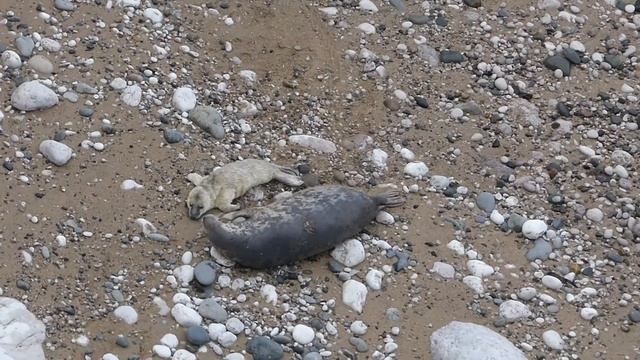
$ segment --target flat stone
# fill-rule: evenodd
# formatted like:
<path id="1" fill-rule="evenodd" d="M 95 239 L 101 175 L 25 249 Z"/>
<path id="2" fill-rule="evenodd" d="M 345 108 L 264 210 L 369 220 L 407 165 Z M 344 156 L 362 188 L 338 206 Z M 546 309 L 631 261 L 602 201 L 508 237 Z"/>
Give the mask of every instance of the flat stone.
<path id="1" fill-rule="evenodd" d="M 481 7 L 481 0 L 463 0 L 463 3 L 468 6 L 473 8 L 477 8 Z"/>
<path id="2" fill-rule="evenodd" d="M 581 60 L 580 55 L 577 51 L 569 47 L 568 47 L 564 49 L 563 53 L 566 58 L 573 64 L 577 65 L 581 64 Z"/>
<path id="3" fill-rule="evenodd" d="M 495 209 L 496 203 L 494 196 L 491 193 L 487 192 L 483 192 L 479 193 L 476 199 L 476 203 L 478 207 L 488 213 L 490 213 Z"/>
<path id="4" fill-rule="evenodd" d="M 216 301 L 212 298 L 207 298 L 201 302 L 198 308 L 198 313 L 205 318 L 212 320 L 217 323 L 225 323 L 228 318 L 228 314 L 226 310 Z"/>
<path id="5" fill-rule="evenodd" d="M 66 11 L 71 11 L 75 10 L 75 6 L 73 5 L 72 1 L 68 0 L 55 0 L 54 3 L 54 7 L 59 10 Z"/>
<path id="6" fill-rule="evenodd" d="M 73 154 L 73 152 L 71 148 L 64 144 L 53 140 L 45 140 L 40 143 L 39 148 L 40 153 L 42 153 L 44 157 L 52 163 L 58 166 L 63 166 L 69 162 Z"/>
<path id="7" fill-rule="evenodd" d="M 548 57 L 543 61 L 543 65 L 549 69 L 552 70 L 560 69 L 564 76 L 569 76 L 571 71 L 571 65 L 569 61 L 565 57 L 561 55 L 554 55 Z"/>
<path id="8" fill-rule="evenodd" d="M 54 106 L 59 103 L 58 97 L 55 92 L 36 80 L 23 82 L 12 92 L 11 101 L 12 106 L 20 110 L 26 111 L 43 110 Z"/>
<path id="9" fill-rule="evenodd" d="M 32 55 L 35 45 L 34 40 L 30 37 L 25 36 L 21 36 L 17 38 L 16 38 L 15 42 L 16 48 L 20 54 L 21 55 L 25 57 L 29 57 Z"/>
<path id="10" fill-rule="evenodd" d="M 223 126 L 223 120 L 222 116 L 215 108 L 208 106 L 196 106 L 189 114 L 189 119 L 195 124 L 203 130 L 208 133 L 216 139 L 223 139 L 225 135 L 225 130 Z"/>
<path id="11" fill-rule="evenodd" d="M 194 269 L 194 274 L 195 278 L 200 284 L 204 286 L 208 286 L 214 283 L 216 279 L 217 275 L 217 266 L 215 262 L 208 260 L 199 263 Z"/>
<path id="12" fill-rule="evenodd" d="M 440 61 L 443 63 L 461 63 L 465 61 L 465 59 L 464 55 L 459 52 L 455 51 L 447 50 L 445 50 L 440 52 Z"/>
<path id="13" fill-rule="evenodd" d="M 260 336 L 252 339 L 247 342 L 246 349 L 248 353 L 252 355 L 254 360 L 278 360 L 283 358 L 284 352 L 281 345 L 265 336 Z"/>
<path id="14" fill-rule="evenodd" d="M 40 55 L 35 55 L 29 59 L 27 63 L 29 67 L 38 72 L 46 75 L 54 73 L 54 66 L 49 59 L 44 56 Z"/>

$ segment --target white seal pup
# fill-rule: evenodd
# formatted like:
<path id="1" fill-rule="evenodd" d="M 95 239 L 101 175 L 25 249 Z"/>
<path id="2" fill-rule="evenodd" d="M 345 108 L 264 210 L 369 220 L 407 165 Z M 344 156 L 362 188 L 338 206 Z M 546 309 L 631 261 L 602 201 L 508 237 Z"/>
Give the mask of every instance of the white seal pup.
<path id="1" fill-rule="evenodd" d="M 282 198 L 262 207 L 247 208 L 238 212 L 225 214 L 222 219 L 230 220 L 240 216 L 248 218 L 240 222 L 224 223 L 213 215 L 206 215 L 202 220 L 209 239 L 217 250 L 223 255 L 243 266 L 260 269 L 293 263 L 328 250 L 358 233 L 375 218 L 381 208 L 400 206 L 405 200 L 400 190 L 392 189 L 378 195 L 371 196 L 350 187 L 335 185 L 327 185 L 309 188 L 295 193 L 288 197 Z"/>
<path id="2" fill-rule="evenodd" d="M 253 187 L 270 182 L 274 179 L 290 186 L 299 186 L 303 184 L 303 180 L 294 169 L 274 164 L 263 160 L 253 159 L 248 159 L 230 163 L 212 171 L 212 173 L 204 177 L 191 172 L 187 177 L 195 186 L 188 195 L 186 202 L 190 219 L 196 220 L 212 209 L 217 208 L 224 212 L 237 211 L 241 205 L 231 204 L 235 199 L 242 196 Z"/>

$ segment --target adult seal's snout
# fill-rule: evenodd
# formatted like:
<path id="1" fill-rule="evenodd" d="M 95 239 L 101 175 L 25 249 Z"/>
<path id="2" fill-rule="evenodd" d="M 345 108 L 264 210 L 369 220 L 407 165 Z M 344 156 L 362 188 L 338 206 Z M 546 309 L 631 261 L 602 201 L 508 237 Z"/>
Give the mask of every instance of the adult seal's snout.
<path id="1" fill-rule="evenodd" d="M 243 266 L 254 268 L 265 268 L 288 264 L 326 251 L 359 232 L 374 219 L 380 208 L 400 206 L 404 201 L 400 191 L 392 190 L 376 196 L 371 196 L 349 187 L 330 185 L 310 188 L 296 193 L 289 197 L 278 200 L 264 207 L 243 210 L 239 212 L 225 215 L 228 220 L 238 216 L 248 217 L 245 221 L 237 223 L 223 222 L 214 215 L 206 215 L 203 219 L 203 224 L 211 242 L 221 253 Z"/>

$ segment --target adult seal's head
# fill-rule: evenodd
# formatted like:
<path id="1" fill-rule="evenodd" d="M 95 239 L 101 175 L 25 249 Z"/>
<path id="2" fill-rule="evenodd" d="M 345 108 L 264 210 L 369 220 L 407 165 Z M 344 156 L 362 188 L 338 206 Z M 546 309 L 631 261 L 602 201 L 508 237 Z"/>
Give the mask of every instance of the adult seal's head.
<path id="1" fill-rule="evenodd" d="M 264 268 L 288 264 L 326 251 L 359 232 L 374 219 L 380 208 L 399 206 L 405 201 L 399 190 L 390 190 L 375 196 L 371 196 L 349 187 L 334 185 L 313 187 L 296 193 L 289 197 L 277 200 L 268 205 L 225 215 L 226 220 L 230 220 L 238 216 L 246 217 L 246 220 L 238 223 L 225 222 L 213 215 L 206 215 L 202 221 L 212 244 L 224 255 L 241 265 L 253 268 Z"/>

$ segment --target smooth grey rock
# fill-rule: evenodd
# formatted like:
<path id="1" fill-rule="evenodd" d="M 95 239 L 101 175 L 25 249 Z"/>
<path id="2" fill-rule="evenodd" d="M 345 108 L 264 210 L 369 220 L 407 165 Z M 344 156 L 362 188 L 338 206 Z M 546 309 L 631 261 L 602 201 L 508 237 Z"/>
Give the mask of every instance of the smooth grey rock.
<path id="1" fill-rule="evenodd" d="M 194 345 L 201 346 L 209 342 L 210 340 L 208 332 L 203 327 L 195 325 L 197 326 L 192 326 L 187 329 L 186 337 L 189 342 Z"/>
<path id="2" fill-rule="evenodd" d="M 303 360 L 322 360 L 323 358 L 321 354 L 317 352 L 309 352 L 303 356 Z"/>
<path id="3" fill-rule="evenodd" d="M 217 277 L 217 267 L 216 263 L 212 261 L 207 260 L 199 263 L 194 269 L 194 274 L 195 278 L 200 284 L 204 286 L 208 286 L 214 283 Z"/>
<path id="4" fill-rule="evenodd" d="M 62 166 L 68 163 L 72 156 L 73 152 L 71 148 L 64 144 L 53 140 L 44 140 L 39 146 L 39 150 L 47 160 L 58 166 Z"/>
<path id="5" fill-rule="evenodd" d="M 512 213 L 507 221 L 509 228 L 516 232 L 521 232 L 522 230 L 522 225 L 526 222 L 526 218 L 516 213 Z"/>
<path id="6" fill-rule="evenodd" d="M 349 342 L 355 347 L 357 351 L 363 353 L 368 351 L 369 349 L 368 345 L 363 339 L 355 337 L 350 337 Z"/>
<path id="7" fill-rule="evenodd" d="M 25 57 L 29 57 L 32 55 L 35 45 L 34 40 L 30 37 L 25 36 L 21 36 L 17 38 L 16 38 L 15 42 L 16 48 L 20 54 L 21 55 Z"/>
<path id="8" fill-rule="evenodd" d="M 88 94 L 96 94 L 100 91 L 95 87 L 90 85 L 83 82 L 79 82 L 74 85 L 74 87 L 75 91 L 79 93 Z"/>
<path id="9" fill-rule="evenodd" d="M 76 92 L 72 91 L 67 91 L 62 95 L 63 99 L 64 99 L 72 103 L 74 103 L 78 102 L 79 98 L 79 96 Z"/>
<path id="10" fill-rule="evenodd" d="M 395 308 L 388 308 L 385 312 L 386 318 L 392 321 L 399 321 L 401 318 L 401 312 L 399 309 Z"/>
<path id="11" fill-rule="evenodd" d="M 49 59 L 44 56 L 40 55 L 35 55 L 29 59 L 27 63 L 29 67 L 39 73 L 47 75 L 54 72 L 54 66 Z"/>
<path id="12" fill-rule="evenodd" d="M 214 137 L 219 140 L 224 138 L 225 134 L 222 115 L 214 108 L 209 106 L 196 106 L 189 114 L 189 119 L 200 128 Z"/>
<path id="13" fill-rule="evenodd" d="M 406 12 L 406 5 L 403 0 L 389 0 L 389 3 L 395 8 L 402 13 Z"/>
<path id="14" fill-rule="evenodd" d="M 481 0 L 463 0 L 463 3 L 468 6 L 470 7 L 477 8 L 481 7 Z"/>
<path id="15" fill-rule="evenodd" d="M 549 256 L 553 250 L 552 245 L 544 239 L 537 239 L 534 243 L 534 247 L 527 252 L 526 257 L 529 261 L 533 261 L 537 259 L 543 260 L 547 260 Z"/>
<path id="16" fill-rule="evenodd" d="M 428 24 L 431 20 L 430 16 L 424 15 L 409 15 L 406 19 L 416 25 L 423 25 Z"/>
<path id="17" fill-rule="evenodd" d="M 431 360 L 494 360 L 498 359 L 521 360 L 526 360 L 525 355 L 508 340 L 503 336 L 488 328 L 477 324 L 454 321 L 436 331 L 430 336 L 431 348 Z"/>
<path id="18" fill-rule="evenodd" d="M 11 102 L 12 106 L 20 110 L 26 111 L 30 111 L 46 109 L 54 106 L 59 103 L 58 97 L 55 92 L 36 80 L 24 82 L 14 90 L 11 96 Z"/>
<path id="19" fill-rule="evenodd" d="M 9 360 L 16 359 L 45 360 L 42 344 L 46 337 L 45 330 L 45 325 L 40 321 L 26 308 L 24 304 L 15 299 L 7 297 L 0 297 L 0 359 L 5 359 Z"/>
<path id="20" fill-rule="evenodd" d="M 431 47 L 425 44 L 423 44 L 418 46 L 417 51 L 418 56 L 423 60 L 427 62 L 433 68 L 437 67 L 440 63 L 440 57 L 438 51 Z"/>
<path id="21" fill-rule="evenodd" d="M 476 203 L 478 207 L 488 213 L 490 213 L 494 210 L 496 206 L 496 202 L 494 196 L 490 193 L 486 192 L 482 192 L 480 193 L 479 193 L 476 199 Z"/>
<path id="22" fill-rule="evenodd" d="M 184 134 L 179 131 L 175 129 L 165 129 L 164 132 L 164 137 L 167 142 L 171 144 L 176 143 L 182 142 L 184 138 Z"/>
<path id="23" fill-rule="evenodd" d="M 75 6 L 73 5 L 72 1 L 68 0 L 55 0 L 54 3 L 54 7 L 58 9 L 59 10 L 67 11 L 71 11 L 75 10 Z"/>
<path id="24" fill-rule="evenodd" d="M 568 60 L 573 64 L 579 65 L 581 62 L 580 54 L 578 52 L 571 48 L 568 47 L 564 49 L 563 53 L 567 60 Z"/>
<path id="25" fill-rule="evenodd" d="M 629 315 L 629 319 L 633 322 L 636 323 L 640 322 L 640 310 L 632 310 Z"/>
<path id="26" fill-rule="evenodd" d="M 198 308 L 198 313 L 203 317 L 212 320 L 217 323 L 225 323 L 228 318 L 228 314 L 226 310 L 216 301 L 212 298 L 207 298 L 201 302 Z"/>
<path id="27" fill-rule="evenodd" d="M 440 59 L 442 63 L 461 63 L 465 61 L 465 59 L 464 55 L 456 51 L 446 50 L 440 52 Z"/>
<path id="28" fill-rule="evenodd" d="M 267 337 L 263 336 L 259 336 L 252 339 L 247 342 L 246 348 L 247 352 L 251 354 L 254 360 L 278 360 L 283 358 L 284 352 L 281 345 L 272 340 Z"/>
<path id="29" fill-rule="evenodd" d="M 119 346 L 123 348 L 125 348 L 129 347 L 130 343 L 127 337 L 123 335 L 118 335 L 115 343 Z"/>
<path id="30" fill-rule="evenodd" d="M 94 111 L 94 109 L 90 107 L 86 106 L 83 107 L 79 109 L 79 114 L 84 117 L 89 117 L 93 115 Z"/>
<path id="31" fill-rule="evenodd" d="M 565 57 L 561 55 L 554 55 L 546 58 L 543 62 L 544 66 L 551 70 L 560 69 L 563 73 L 564 76 L 569 76 L 571 71 L 571 65 L 569 61 Z"/>

